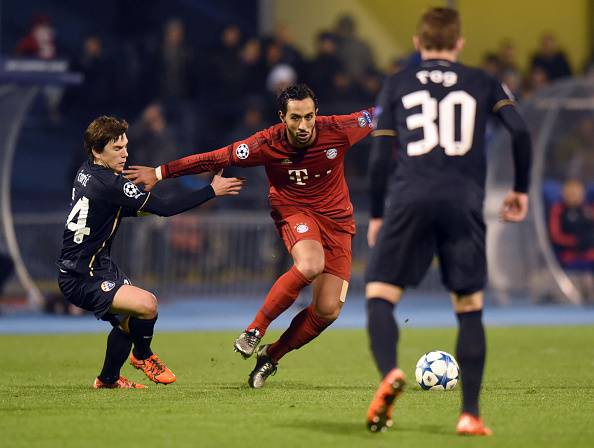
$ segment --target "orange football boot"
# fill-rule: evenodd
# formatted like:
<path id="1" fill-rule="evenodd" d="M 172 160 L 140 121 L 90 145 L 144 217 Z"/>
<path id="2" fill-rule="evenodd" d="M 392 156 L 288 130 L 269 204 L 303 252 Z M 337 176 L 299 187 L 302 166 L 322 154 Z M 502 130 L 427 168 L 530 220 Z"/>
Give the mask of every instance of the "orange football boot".
<path id="1" fill-rule="evenodd" d="M 137 369 L 142 370 L 149 379 L 155 383 L 168 384 L 172 383 L 176 381 L 176 376 L 160 359 L 155 353 L 145 360 L 139 360 L 134 357 L 133 353 L 130 353 L 130 359 L 131 365 Z"/>
<path id="2" fill-rule="evenodd" d="M 116 382 L 112 384 L 108 384 L 104 383 L 98 378 L 96 378 L 93 384 L 93 388 L 97 389 L 104 388 L 112 388 L 135 389 L 140 389 L 148 387 L 142 384 L 135 383 L 122 376 L 120 376 Z"/>
<path id="3" fill-rule="evenodd" d="M 481 419 L 468 413 L 463 413 L 459 418 L 456 429 L 457 434 L 462 435 L 471 435 L 486 436 L 490 436 L 494 433 L 490 428 L 486 427 Z"/>
<path id="4" fill-rule="evenodd" d="M 402 370 L 395 368 L 386 375 L 380 384 L 368 409 L 367 418 L 367 427 L 372 432 L 386 431 L 393 423 L 392 419 L 393 405 L 394 401 L 402 394 L 405 386 L 405 376 Z"/>

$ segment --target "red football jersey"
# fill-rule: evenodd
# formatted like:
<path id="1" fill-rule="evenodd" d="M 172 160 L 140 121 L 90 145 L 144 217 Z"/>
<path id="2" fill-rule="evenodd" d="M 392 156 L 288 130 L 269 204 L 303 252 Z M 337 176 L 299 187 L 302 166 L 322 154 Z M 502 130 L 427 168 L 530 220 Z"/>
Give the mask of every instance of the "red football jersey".
<path id="1" fill-rule="evenodd" d="M 288 142 L 284 124 L 280 123 L 220 149 L 206 153 L 196 154 L 162 165 L 161 170 L 163 178 L 210 171 L 216 171 L 227 166 L 264 166 L 269 180 L 269 200 L 272 208 L 279 212 L 281 216 L 285 215 L 284 207 L 307 209 L 331 218 L 340 220 L 351 217 L 353 213 L 347 184 L 344 175 L 344 158 L 348 150 L 356 143 L 371 133 L 373 119 L 372 108 L 348 115 L 316 117 L 316 137 L 312 144 L 305 148 L 297 149 Z"/>

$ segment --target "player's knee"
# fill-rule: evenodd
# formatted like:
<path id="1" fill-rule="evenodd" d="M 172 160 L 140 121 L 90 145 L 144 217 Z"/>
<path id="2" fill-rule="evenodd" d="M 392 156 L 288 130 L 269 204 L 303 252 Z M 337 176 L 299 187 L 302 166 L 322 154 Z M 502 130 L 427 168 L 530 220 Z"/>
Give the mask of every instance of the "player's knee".
<path id="1" fill-rule="evenodd" d="M 297 268 L 305 277 L 309 279 L 313 279 L 319 275 L 324 271 L 325 264 L 323 255 L 321 256 L 316 256 L 308 257 L 296 263 Z"/>
<path id="2" fill-rule="evenodd" d="M 157 315 L 158 311 L 158 306 L 156 297 L 152 293 L 146 292 L 143 296 L 141 301 L 140 308 L 139 312 L 140 316 L 148 319 L 152 319 Z"/>
<path id="3" fill-rule="evenodd" d="M 336 320 L 340 314 L 341 310 L 341 304 L 324 304 L 322 305 L 317 305 L 314 309 L 315 314 L 325 321 L 332 322 Z"/>

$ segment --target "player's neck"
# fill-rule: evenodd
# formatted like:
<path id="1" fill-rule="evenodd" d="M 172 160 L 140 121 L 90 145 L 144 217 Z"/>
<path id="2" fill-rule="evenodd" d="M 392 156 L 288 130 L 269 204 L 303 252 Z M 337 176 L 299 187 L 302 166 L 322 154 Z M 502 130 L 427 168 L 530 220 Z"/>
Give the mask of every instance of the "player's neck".
<path id="1" fill-rule="evenodd" d="M 436 59 L 445 60 L 452 62 L 456 62 L 458 53 L 454 51 L 430 50 L 421 50 L 421 59 L 424 60 Z"/>

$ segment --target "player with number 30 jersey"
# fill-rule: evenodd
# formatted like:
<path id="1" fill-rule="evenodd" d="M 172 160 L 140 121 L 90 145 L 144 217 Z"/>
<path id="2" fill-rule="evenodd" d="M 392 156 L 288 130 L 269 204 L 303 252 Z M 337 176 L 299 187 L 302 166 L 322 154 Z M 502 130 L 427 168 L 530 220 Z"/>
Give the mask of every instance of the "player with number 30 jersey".
<path id="1" fill-rule="evenodd" d="M 479 395 L 485 358 L 485 335 L 482 321 L 483 291 L 486 282 L 485 225 L 482 214 L 486 171 L 485 135 L 488 118 L 497 118 L 511 134 L 515 176 L 513 188 L 505 197 L 501 211 L 502 220 L 515 222 L 523 220 L 527 215 L 531 148 L 530 135 L 509 91 L 498 81 L 483 71 L 457 63 L 457 56 L 464 46 L 458 12 L 449 8 L 431 8 L 422 16 L 413 39 L 422 61 L 418 66 L 410 67 L 385 79 L 376 110 L 377 124 L 370 163 L 371 218 L 369 223 L 368 240 L 371 250 L 366 275 L 366 290 L 370 344 L 375 361 L 383 379 L 368 409 L 367 423 L 371 432 L 381 431 L 390 426 L 394 400 L 403 392 L 404 374 L 397 361 L 398 326 L 394 316 L 395 307 L 407 287 L 417 287 L 437 254 L 442 282 L 450 294 L 459 324 L 456 354 L 462 373 L 462 410 L 456 430 L 461 435 L 491 435 L 491 431 L 480 419 Z M 390 172 L 395 151 L 395 170 Z"/>

